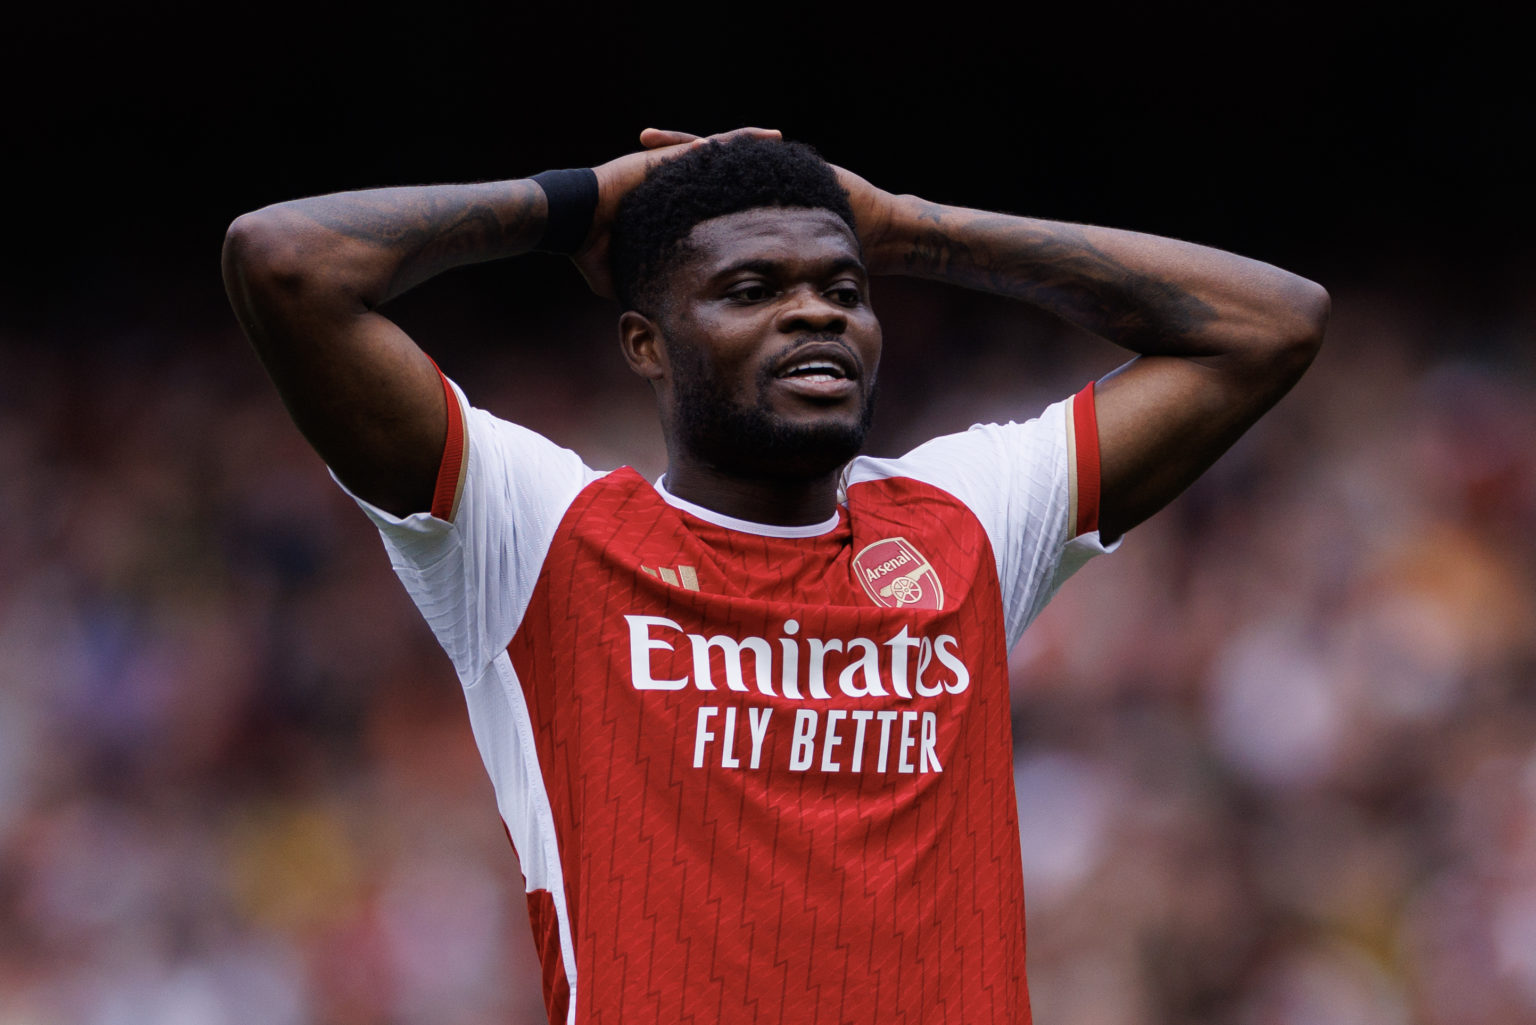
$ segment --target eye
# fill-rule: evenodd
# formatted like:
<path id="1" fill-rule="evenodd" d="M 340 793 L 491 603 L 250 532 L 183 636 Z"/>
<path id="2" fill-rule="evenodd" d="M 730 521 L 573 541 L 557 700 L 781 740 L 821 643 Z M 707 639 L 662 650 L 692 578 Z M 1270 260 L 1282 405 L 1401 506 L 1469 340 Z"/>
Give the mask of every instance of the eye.
<path id="1" fill-rule="evenodd" d="M 851 307 L 860 305 L 863 300 L 863 292 L 856 282 L 844 281 L 836 284 L 826 291 L 827 296 L 835 302 L 841 305 Z"/>
<path id="2" fill-rule="evenodd" d="M 763 301 L 771 297 L 772 292 L 766 283 L 758 280 L 750 280 L 738 283 L 727 290 L 727 298 L 735 302 L 748 303 L 754 303 Z"/>

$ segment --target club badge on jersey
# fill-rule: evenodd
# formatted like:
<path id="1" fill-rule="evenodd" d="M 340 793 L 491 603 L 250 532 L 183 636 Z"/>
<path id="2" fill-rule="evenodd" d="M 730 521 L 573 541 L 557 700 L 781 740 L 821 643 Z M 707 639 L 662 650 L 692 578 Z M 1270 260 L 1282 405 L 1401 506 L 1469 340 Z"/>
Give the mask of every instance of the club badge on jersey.
<path id="1" fill-rule="evenodd" d="M 888 608 L 939 610 L 943 608 L 943 590 L 937 575 L 925 557 L 904 537 L 892 537 L 877 541 L 863 548 L 853 559 L 854 570 L 866 593 L 875 604 Z"/>

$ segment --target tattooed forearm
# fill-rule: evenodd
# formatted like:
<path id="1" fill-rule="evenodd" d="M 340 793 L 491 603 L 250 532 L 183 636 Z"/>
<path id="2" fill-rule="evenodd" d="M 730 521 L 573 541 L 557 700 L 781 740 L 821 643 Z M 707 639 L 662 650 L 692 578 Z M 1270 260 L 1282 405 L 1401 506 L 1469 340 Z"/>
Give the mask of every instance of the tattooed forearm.
<path id="1" fill-rule="evenodd" d="M 904 257 L 906 274 L 933 278 L 1019 299 L 1053 312 L 1098 333 L 1144 352 L 1162 351 L 1175 346 L 1185 349 L 1187 341 L 1217 317 L 1216 309 L 1170 278 L 1139 270 L 1095 244 L 1080 226 L 966 211 L 950 213 L 932 205 L 923 211 Z"/>
<path id="2" fill-rule="evenodd" d="M 515 182 L 472 185 L 388 188 L 326 195 L 296 201 L 292 206 L 319 225 L 355 240 L 382 246 L 421 246 L 442 235 L 469 228 L 472 234 L 478 229 L 477 241 L 488 246 L 527 228 L 533 220 L 528 204 L 510 204 L 506 201 L 520 187 L 530 198 L 537 188 L 530 183 Z M 503 222 L 502 210 L 508 214 Z"/>
<path id="3" fill-rule="evenodd" d="M 453 266 L 525 252 L 534 245 L 543 229 L 543 193 L 531 182 L 515 181 L 472 185 L 392 188 L 327 195 L 296 201 L 289 207 L 308 221 L 349 242 L 360 243 L 393 264 L 386 280 L 379 283 L 386 298 Z"/>

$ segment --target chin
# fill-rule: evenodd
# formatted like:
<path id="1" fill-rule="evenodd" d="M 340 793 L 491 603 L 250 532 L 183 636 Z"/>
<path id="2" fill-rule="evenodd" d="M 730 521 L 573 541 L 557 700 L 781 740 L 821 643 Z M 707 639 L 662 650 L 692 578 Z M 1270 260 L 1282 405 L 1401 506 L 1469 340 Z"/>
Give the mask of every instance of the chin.
<path id="1" fill-rule="evenodd" d="M 766 430 L 750 431 L 735 435 L 716 435 L 712 461 L 715 465 L 757 477 L 812 478 L 834 473 L 860 452 L 866 434 L 862 424 L 833 421 L 809 424 L 779 421 Z"/>
<path id="2" fill-rule="evenodd" d="M 860 452 L 873 417 L 875 393 L 873 383 L 854 408 L 800 407 L 788 413 L 774 408 L 770 379 L 761 380 L 755 402 L 743 402 L 727 394 L 716 382 L 701 374 L 680 378 L 672 424 L 677 439 L 695 458 L 725 473 L 754 478 L 807 479 L 833 474 Z"/>
<path id="3" fill-rule="evenodd" d="M 860 452 L 870 423 L 869 409 L 857 418 L 840 417 L 795 421 L 759 408 L 715 406 L 684 411 L 678 423 L 684 444 L 701 460 L 726 472 L 758 478 L 807 479 L 834 473 Z"/>

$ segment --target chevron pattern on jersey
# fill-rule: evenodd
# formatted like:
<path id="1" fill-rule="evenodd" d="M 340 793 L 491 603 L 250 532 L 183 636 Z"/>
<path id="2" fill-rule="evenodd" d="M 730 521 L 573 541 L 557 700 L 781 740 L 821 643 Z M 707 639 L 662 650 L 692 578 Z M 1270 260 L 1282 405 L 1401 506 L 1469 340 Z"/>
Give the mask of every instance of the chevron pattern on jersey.
<path id="1" fill-rule="evenodd" d="M 522 683 L 557 831 L 577 965 L 576 1021 L 586 1023 L 1028 1023 L 1024 928 L 1002 605 L 992 549 L 976 516 L 944 490 L 904 477 L 853 484 L 836 531 L 807 540 L 765 537 L 719 527 L 670 506 L 635 472 L 621 469 L 586 486 L 562 519 L 508 654 Z M 943 609 L 878 606 L 855 574 L 853 555 L 887 538 L 903 538 L 942 584 Z"/>

